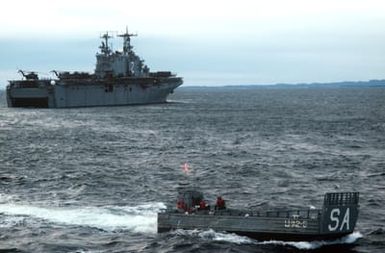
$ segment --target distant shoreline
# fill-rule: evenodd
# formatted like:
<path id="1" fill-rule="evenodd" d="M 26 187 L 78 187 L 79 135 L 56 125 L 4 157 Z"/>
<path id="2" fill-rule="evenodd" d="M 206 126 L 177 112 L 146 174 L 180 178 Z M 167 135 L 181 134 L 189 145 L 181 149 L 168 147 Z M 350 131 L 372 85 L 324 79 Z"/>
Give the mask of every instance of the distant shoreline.
<path id="1" fill-rule="evenodd" d="M 204 88 L 254 88 L 258 89 L 271 88 L 345 88 L 354 87 L 359 88 L 368 87 L 385 87 L 385 78 L 380 80 L 358 81 L 348 81 L 334 82 L 322 83 L 318 82 L 308 83 L 287 83 L 265 84 L 252 84 L 230 85 L 194 85 L 188 86 L 183 85 L 179 88 L 187 89 Z"/>

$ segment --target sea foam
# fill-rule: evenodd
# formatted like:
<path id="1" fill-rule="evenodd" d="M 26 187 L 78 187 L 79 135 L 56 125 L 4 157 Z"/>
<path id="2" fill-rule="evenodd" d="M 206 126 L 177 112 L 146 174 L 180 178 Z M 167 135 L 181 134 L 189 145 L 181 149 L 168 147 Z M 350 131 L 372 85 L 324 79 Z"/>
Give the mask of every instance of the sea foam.
<path id="1" fill-rule="evenodd" d="M 44 207 L 22 204 L 4 203 L 0 205 L 0 213 L 7 215 L 9 220 L 14 220 L 16 216 L 21 216 L 29 218 L 37 218 L 48 222 L 65 225 L 72 225 L 93 227 L 108 231 L 121 230 L 125 230 L 136 233 L 156 233 L 157 229 L 157 212 L 166 207 L 163 203 L 151 203 L 135 206 L 116 206 L 94 207 Z M 4 224 L 12 224 L 12 222 L 4 221 Z"/>
<path id="2" fill-rule="evenodd" d="M 363 237 L 361 233 L 357 231 L 350 234 L 339 239 L 334 240 L 320 241 L 309 241 L 311 242 L 303 241 L 280 241 L 276 240 L 264 241 L 259 241 L 251 239 L 248 237 L 238 235 L 230 233 L 226 233 L 216 232 L 213 230 L 204 230 L 206 231 L 198 230 L 182 230 L 180 229 L 175 231 L 176 234 L 181 235 L 197 236 L 205 240 L 221 241 L 238 244 L 246 244 L 265 245 L 269 245 L 290 246 L 298 249 L 305 250 L 311 250 L 320 248 L 326 246 L 341 244 L 351 244 L 357 241 L 358 239 Z"/>

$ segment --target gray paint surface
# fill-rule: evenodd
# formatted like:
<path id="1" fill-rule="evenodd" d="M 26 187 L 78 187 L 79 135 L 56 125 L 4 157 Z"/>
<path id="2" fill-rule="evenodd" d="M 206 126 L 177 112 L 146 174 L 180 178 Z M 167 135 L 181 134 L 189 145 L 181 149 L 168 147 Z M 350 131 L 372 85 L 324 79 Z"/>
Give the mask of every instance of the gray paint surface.
<path id="1" fill-rule="evenodd" d="M 98 106 L 127 105 L 140 104 L 161 103 L 166 102 L 166 98 L 176 88 L 182 84 L 184 80 L 168 71 L 158 72 L 151 72 L 142 59 L 135 54 L 130 43 L 130 38 L 137 35 L 125 33 L 118 36 L 123 38 L 123 51 L 112 51 L 109 46 L 108 41 L 111 36 L 107 33 L 100 37 L 104 40 L 100 46 L 101 52 L 96 55 L 97 61 L 95 71 L 93 74 L 78 72 L 71 73 L 67 72 L 59 72 L 52 71 L 57 75 L 58 79 L 46 80 L 39 80 L 35 72 L 27 74 L 21 71 L 26 80 L 19 80 L 11 81 L 7 88 L 7 102 L 9 107 L 14 107 L 23 106 L 57 108 Z"/>
<path id="2" fill-rule="evenodd" d="M 353 232 L 358 218 L 358 193 L 349 192 L 343 193 L 326 193 L 323 208 L 319 209 L 290 210 L 284 211 L 259 212 L 235 210 L 218 211 L 212 210 L 208 211 L 182 212 L 175 210 L 169 210 L 158 214 L 158 231 L 160 232 L 175 229 L 213 229 L 219 231 L 223 231 L 239 233 L 258 234 L 269 234 L 273 239 L 275 234 L 280 235 L 285 234 L 289 237 L 298 235 L 320 237 L 331 235 L 334 237 L 342 236 Z M 337 201 L 329 201 L 331 196 L 337 197 Z"/>

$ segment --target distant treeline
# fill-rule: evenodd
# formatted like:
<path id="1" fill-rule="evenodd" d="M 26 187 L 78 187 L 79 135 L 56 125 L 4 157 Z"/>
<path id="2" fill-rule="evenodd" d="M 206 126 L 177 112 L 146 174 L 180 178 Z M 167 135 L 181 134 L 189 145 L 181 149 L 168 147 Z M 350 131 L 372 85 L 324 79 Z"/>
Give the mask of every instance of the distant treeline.
<path id="1" fill-rule="evenodd" d="M 385 79 L 380 80 L 360 81 L 344 81 L 340 82 L 320 83 L 316 82 L 312 83 L 295 83 L 291 84 L 287 83 L 267 84 L 258 84 L 230 85 L 202 86 L 198 85 L 190 86 L 182 86 L 182 88 L 214 88 L 218 87 L 233 88 L 287 88 L 336 88 L 359 87 L 385 87 Z"/>
<path id="2" fill-rule="evenodd" d="M 307 87 L 312 88 L 310 87 L 321 88 L 325 87 L 330 88 L 353 87 L 381 87 L 385 86 L 385 80 L 372 80 L 368 81 L 345 81 L 341 82 L 321 83 L 316 83 L 318 82 L 312 83 L 308 83 L 288 84 L 276 84 L 273 86 L 284 87 Z"/>

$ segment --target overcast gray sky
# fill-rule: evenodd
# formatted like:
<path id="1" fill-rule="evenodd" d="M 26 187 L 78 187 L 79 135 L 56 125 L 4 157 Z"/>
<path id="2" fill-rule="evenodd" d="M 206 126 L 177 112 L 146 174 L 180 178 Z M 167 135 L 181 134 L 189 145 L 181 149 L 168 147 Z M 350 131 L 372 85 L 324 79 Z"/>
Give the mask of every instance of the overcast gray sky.
<path id="1" fill-rule="evenodd" d="M 47 74 L 51 69 L 93 71 L 100 32 L 107 31 L 123 31 L 127 25 L 130 32 L 138 32 L 139 36 L 132 41 L 138 54 L 143 57 L 152 70 L 171 70 L 184 77 L 185 85 L 209 85 L 286 83 L 381 79 L 385 78 L 385 1 L 375 0 L 244 0 L 231 1 L 221 0 L 196 0 L 192 1 L 172 0 L 155 1 L 145 0 L 112 0 L 108 1 L 42 0 L 26 1 L 15 0 L 2 3 L 0 18 L 0 88 L 5 87 L 7 79 L 19 78 L 16 69 L 36 70 Z M 120 40 L 115 40 L 113 45 L 116 50 L 121 46 Z"/>

